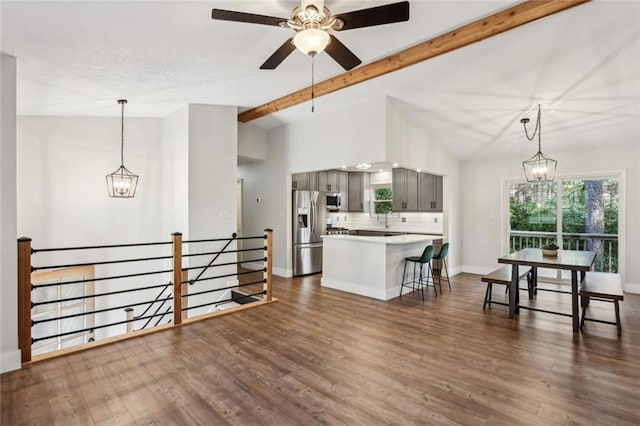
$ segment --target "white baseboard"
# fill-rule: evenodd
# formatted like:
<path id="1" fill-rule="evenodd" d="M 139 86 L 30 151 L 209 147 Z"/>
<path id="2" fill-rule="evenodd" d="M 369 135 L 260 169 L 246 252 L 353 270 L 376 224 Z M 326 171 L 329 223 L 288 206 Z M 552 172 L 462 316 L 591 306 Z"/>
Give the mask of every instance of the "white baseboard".
<path id="1" fill-rule="evenodd" d="M 495 268 L 482 267 L 466 265 L 461 266 L 462 272 L 481 275 L 485 275 L 491 273 Z"/>
<path id="2" fill-rule="evenodd" d="M 452 277 L 461 273 L 464 272 L 461 266 L 457 266 L 452 268 L 449 270 L 450 277 L 451 275 Z"/>
<path id="3" fill-rule="evenodd" d="M 240 266 L 247 269 L 254 270 L 259 270 L 264 269 L 264 264 L 260 262 L 243 262 Z"/>
<path id="4" fill-rule="evenodd" d="M 15 351 L 0 354 L 0 373 L 4 373 L 10 371 L 17 370 L 21 368 L 21 353 L 20 349 Z"/>
<path id="5" fill-rule="evenodd" d="M 632 283 L 625 283 L 623 287 L 624 287 L 624 291 L 627 293 L 638 294 L 640 294 L 640 284 Z"/>
<path id="6" fill-rule="evenodd" d="M 293 272 L 291 269 L 279 268 L 275 268 L 274 266 L 273 270 L 273 274 L 278 276 L 280 277 L 289 278 L 293 277 Z"/>

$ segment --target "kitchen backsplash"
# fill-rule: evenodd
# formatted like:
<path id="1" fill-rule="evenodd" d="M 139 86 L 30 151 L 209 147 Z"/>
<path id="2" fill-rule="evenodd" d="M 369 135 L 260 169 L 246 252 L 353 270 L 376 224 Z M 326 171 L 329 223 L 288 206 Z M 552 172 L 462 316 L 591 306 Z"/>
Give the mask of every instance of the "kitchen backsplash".
<path id="1" fill-rule="evenodd" d="M 391 231 L 428 233 L 443 234 L 443 213 L 394 213 L 387 216 L 387 230 Z M 385 230 L 384 215 L 380 215 L 365 213 L 329 213 L 327 217 L 330 219 L 332 227 L 338 227 L 352 229 L 376 229 Z M 405 222 L 401 221 L 404 217 Z"/>

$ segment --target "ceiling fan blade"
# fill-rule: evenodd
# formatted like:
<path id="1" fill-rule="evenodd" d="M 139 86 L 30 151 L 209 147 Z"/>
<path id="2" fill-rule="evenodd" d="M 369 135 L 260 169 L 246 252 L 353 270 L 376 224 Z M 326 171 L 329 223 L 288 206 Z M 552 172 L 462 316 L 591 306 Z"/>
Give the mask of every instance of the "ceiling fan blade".
<path id="1" fill-rule="evenodd" d="M 393 23 L 407 21 L 409 20 L 409 1 L 403 1 L 401 2 L 360 10 L 350 12 L 342 14 L 335 15 L 335 17 L 343 21 L 344 25 L 340 30 L 345 30 Z"/>
<path id="2" fill-rule="evenodd" d="M 353 53 L 333 35 L 331 35 L 331 42 L 327 45 L 325 49 L 326 53 L 330 55 L 333 59 L 347 71 L 361 64 L 361 60 Z"/>
<path id="3" fill-rule="evenodd" d="M 282 44 L 260 67 L 260 69 L 264 69 L 271 70 L 275 69 L 280 63 L 285 60 L 294 49 L 295 51 L 295 46 L 293 43 L 293 38 L 290 38 Z"/>
<path id="4" fill-rule="evenodd" d="M 255 14 L 233 11 L 217 9 L 212 9 L 212 19 L 258 24 L 274 26 L 280 26 L 280 22 L 286 22 L 288 19 Z"/>

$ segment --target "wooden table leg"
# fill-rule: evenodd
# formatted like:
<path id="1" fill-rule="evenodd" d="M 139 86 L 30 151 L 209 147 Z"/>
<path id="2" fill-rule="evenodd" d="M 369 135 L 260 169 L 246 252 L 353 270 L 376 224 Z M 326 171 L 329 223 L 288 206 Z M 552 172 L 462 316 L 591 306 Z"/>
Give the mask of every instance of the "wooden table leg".
<path id="1" fill-rule="evenodd" d="M 513 263 L 512 268 L 512 275 L 509 294 L 509 318 L 513 318 L 516 312 L 516 303 L 518 292 L 519 292 L 518 287 L 519 283 L 518 282 L 518 265 Z"/>
<path id="2" fill-rule="evenodd" d="M 572 314 L 573 332 L 579 332 L 579 327 L 580 319 L 578 303 L 578 271 L 572 269 L 571 274 L 572 298 Z"/>

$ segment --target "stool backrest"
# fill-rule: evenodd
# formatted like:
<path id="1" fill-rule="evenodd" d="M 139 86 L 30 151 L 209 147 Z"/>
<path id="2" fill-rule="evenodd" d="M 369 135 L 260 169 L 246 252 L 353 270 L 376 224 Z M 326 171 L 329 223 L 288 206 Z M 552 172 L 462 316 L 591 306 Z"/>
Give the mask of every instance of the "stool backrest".
<path id="1" fill-rule="evenodd" d="M 441 259 L 439 260 L 446 258 L 446 257 L 448 253 L 449 243 L 444 243 L 441 248 L 440 251 L 436 257 L 436 259 Z"/>
<path id="2" fill-rule="evenodd" d="M 420 259 L 420 263 L 427 263 L 431 261 L 433 257 L 434 251 L 434 249 L 432 245 L 428 245 L 424 250 Z"/>

